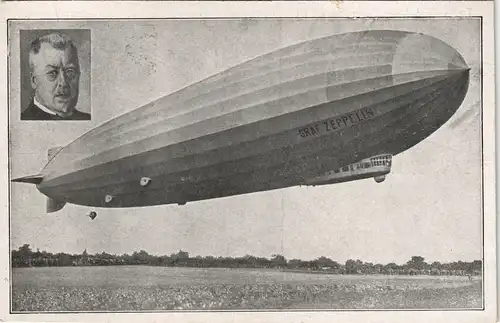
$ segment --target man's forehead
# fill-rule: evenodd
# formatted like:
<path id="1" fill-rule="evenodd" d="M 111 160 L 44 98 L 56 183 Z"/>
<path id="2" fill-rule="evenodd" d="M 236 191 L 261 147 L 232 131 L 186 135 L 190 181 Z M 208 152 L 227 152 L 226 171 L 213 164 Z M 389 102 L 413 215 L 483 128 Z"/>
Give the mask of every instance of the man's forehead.
<path id="1" fill-rule="evenodd" d="M 53 47 L 47 43 L 42 43 L 39 52 L 33 56 L 33 60 L 35 61 L 36 65 L 42 65 L 39 67 L 44 67 L 47 65 L 61 66 L 62 65 L 78 65 L 78 57 L 76 51 L 69 47 L 62 49 L 57 49 Z"/>

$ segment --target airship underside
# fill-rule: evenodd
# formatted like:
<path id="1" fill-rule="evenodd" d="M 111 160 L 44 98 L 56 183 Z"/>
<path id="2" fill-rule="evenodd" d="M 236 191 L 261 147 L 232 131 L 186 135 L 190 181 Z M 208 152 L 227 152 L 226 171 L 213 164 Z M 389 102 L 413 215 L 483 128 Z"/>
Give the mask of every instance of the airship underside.
<path id="1" fill-rule="evenodd" d="M 39 176 L 17 179 L 37 184 L 39 190 L 52 199 L 51 212 L 60 209 L 66 202 L 97 207 L 127 207 L 179 203 L 295 186 L 336 182 L 327 180 L 316 181 L 334 170 L 377 155 L 396 155 L 423 140 L 445 123 L 460 106 L 467 92 L 469 80 L 469 69 L 460 54 L 446 43 L 430 36 L 409 32 L 382 30 L 347 33 L 312 40 L 277 50 L 244 63 L 178 91 L 99 126 L 56 152 Z"/>

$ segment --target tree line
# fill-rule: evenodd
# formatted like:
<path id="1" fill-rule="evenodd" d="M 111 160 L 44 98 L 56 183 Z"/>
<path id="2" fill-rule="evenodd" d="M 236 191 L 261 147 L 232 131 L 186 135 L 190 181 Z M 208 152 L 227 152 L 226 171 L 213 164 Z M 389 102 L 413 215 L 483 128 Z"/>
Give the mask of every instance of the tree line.
<path id="1" fill-rule="evenodd" d="M 269 258 L 246 255 L 242 257 L 229 257 L 199 256 L 191 257 L 188 252 L 181 250 L 170 255 L 154 256 L 143 250 L 131 254 L 115 255 L 104 252 L 94 254 L 90 254 L 85 250 L 80 254 L 57 253 L 55 254 L 38 250 L 34 252 L 28 243 L 11 252 L 12 267 L 78 266 L 142 265 L 177 267 L 217 268 L 273 268 L 288 271 L 300 271 L 333 273 L 340 274 L 367 274 L 406 275 L 482 275 L 482 260 L 476 260 L 469 262 L 458 261 L 449 263 L 433 262 L 428 264 L 422 256 L 413 256 L 405 264 L 399 265 L 395 263 L 379 264 L 350 259 L 343 263 L 338 262 L 323 256 L 311 261 L 306 261 L 298 259 L 286 259 L 283 255 L 275 254 Z"/>

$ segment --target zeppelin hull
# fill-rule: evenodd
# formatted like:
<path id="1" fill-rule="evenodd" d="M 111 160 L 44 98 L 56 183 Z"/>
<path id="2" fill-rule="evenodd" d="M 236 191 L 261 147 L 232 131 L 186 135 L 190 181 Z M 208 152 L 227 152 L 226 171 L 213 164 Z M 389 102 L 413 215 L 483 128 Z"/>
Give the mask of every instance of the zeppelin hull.
<path id="1" fill-rule="evenodd" d="M 37 186 L 44 194 L 62 201 L 79 204 L 106 207 L 122 207 L 177 203 L 274 189 L 301 184 L 328 171 L 380 153 L 398 154 L 423 140 L 448 120 L 462 103 L 468 88 L 468 69 L 460 54 L 443 42 L 425 35 L 395 31 L 369 31 L 332 36 L 284 48 L 244 63 L 115 119 L 89 132 L 61 150 L 42 171 L 44 180 Z M 145 187 L 139 183 L 144 176 L 151 179 Z"/>

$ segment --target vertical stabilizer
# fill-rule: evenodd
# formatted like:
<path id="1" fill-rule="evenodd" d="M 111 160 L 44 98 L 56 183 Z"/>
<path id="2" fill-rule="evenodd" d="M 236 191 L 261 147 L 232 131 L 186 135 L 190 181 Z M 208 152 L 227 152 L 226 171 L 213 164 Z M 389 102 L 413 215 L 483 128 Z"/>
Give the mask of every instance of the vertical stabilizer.
<path id="1" fill-rule="evenodd" d="M 47 197 L 46 208 L 46 212 L 49 213 L 55 212 L 61 210 L 65 206 L 66 202 Z M 17 178 L 11 180 L 12 182 L 16 182 L 27 183 L 38 185 L 42 183 L 43 179 L 43 174 L 37 174 L 39 175 L 34 175 Z M 52 159 L 58 154 L 62 147 L 55 147 L 49 149 L 47 153 L 48 161 Z"/>
<path id="2" fill-rule="evenodd" d="M 53 199 L 49 197 L 47 197 L 46 208 L 46 212 L 48 213 L 52 213 L 60 210 L 65 206 L 66 202 Z M 50 162 L 59 152 L 63 147 L 57 146 L 59 147 L 53 147 L 49 149 L 48 149 L 47 153 L 48 161 Z"/>
<path id="3" fill-rule="evenodd" d="M 60 210 L 65 206 L 66 202 L 53 199 L 49 197 L 47 197 L 46 210 L 47 213 L 52 213 Z"/>
<path id="4" fill-rule="evenodd" d="M 47 153 L 48 157 L 48 161 L 49 161 L 56 156 L 63 147 L 59 147 L 61 146 L 57 147 L 53 147 L 47 150 L 49 151 Z"/>

